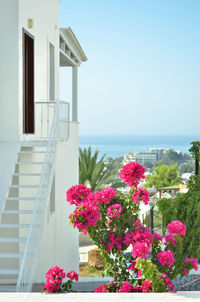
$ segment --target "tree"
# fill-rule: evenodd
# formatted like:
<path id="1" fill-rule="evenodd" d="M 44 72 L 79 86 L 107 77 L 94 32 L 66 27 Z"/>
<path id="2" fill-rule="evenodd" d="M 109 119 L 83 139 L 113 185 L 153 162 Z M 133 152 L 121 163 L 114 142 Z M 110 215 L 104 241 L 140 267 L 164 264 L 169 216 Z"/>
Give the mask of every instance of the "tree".
<path id="1" fill-rule="evenodd" d="M 98 161 L 99 151 L 100 150 L 96 150 L 93 155 L 91 147 L 88 147 L 88 149 L 84 148 L 83 151 L 80 147 L 79 150 L 79 183 L 90 187 L 92 191 L 94 191 L 100 188 L 103 183 L 105 182 L 109 175 L 109 169 L 113 166 L 113 162 L 108 163 L 105 159 L 106 154 L 104 154 Z"/>
<path id="2" fill-rule="evenodd" d="M 166 227 L 170 221 L 175 220 L 181 220 L 185 224 L 187 228 L 186 235 L 183 240 L 182 247 L 179 252 L 181 256 L 182 255 L 188 254 L 189 257 L 196 258 L 200 259 L 200 201 L 200 176 L 192 176 L 189 181 L 188 186 L 189 189 L 187 193 L 181 193 L 177 194 L 176 198 L 164 198 L 156 202 L 158 207 L 159 211 L 163 216 L 164 227 Z"/>
<path id="3" fill-rule="evenodd" d="M 163 165 L 156 167 L 153 168 L 153 174 L 147 177 L 147 182 L 145 186 L 148 188 L 154 187 L 158 188 L 160 187 L 164 187 L 172 185 L 176 185 L 180 183 L 180 180 L 178 174 L 178 167 L 177 163 L 174 164 L 170 166 L 166 165 Z"/>
<path id="4" fill-rule="evenodd" d="M 184 163 L 180 166 L 179 171 L 180 175 L 184 173 L 190 173 L 194 172 L 195 166 L 195 165 L 194 161 L 189 161 Z"/>

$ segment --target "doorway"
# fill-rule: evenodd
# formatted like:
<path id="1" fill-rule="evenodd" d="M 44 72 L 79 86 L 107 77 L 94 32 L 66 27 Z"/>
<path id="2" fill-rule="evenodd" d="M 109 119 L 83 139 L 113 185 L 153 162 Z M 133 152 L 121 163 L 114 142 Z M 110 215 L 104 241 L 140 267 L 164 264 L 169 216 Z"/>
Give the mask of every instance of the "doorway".
<path id="1" fill-rule="evenodd" d="M 34 115 L 34 37 L 24 30 L 23 32 L 24 40 L 24 48 L 23 69 L 23 86 L 24 90 L 23 99 L 24 97 L 23 104 L 24 109 L 23 120 L 23 132 L 26 134 L 33 134 L 35 130 Z"/>

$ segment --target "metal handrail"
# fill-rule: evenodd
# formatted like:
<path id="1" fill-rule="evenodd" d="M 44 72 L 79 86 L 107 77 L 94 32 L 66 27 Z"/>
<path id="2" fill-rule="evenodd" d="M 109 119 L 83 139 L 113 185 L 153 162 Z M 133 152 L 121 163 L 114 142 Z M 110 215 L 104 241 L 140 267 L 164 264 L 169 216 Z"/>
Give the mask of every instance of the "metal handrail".
<path id="1" fill-rule="evenodd" d="M 53 111 L 51 110 L 55 110 L 56 102 L 51 100 L 45 101 L 41 100 L 36 102 L 35 101 L 36 108 L 37 120 L 35 138 L 37 140 L 48 140 L 51 121 L 53 117 Z M 66 114 L 66 119 L 64 120 L 65 124 L 64 126 L 60 127 L 61 129 L 60 130 L 64 129 L 64 132 L 63 137 L 60 137 L 61 140 L 67 140 L 69 136 L 69 103 L 61 100 L 59 101 L 60 107 L 64 105 L 66 107 L 64 111 L 59 110 L 59 116 L 61 112 Z M 60 119 L 60 122 L 63 122 L 63 119 Z"/>
<path id="2" fill-rule="evenodd" d="M 16 290 L 18 292 L 26 291 L 27 292 L 31 290 L 36 263 L 37 253 L 39 245 L 40 236 L 45 219 L 45 215 L 53 178 L 55 163 L 56 154 L 57 148 L 57 143 L 59 139 L 59 124 L 60 104 L 63 104 L 63 101 L 58 101 L 55 108 L 54 115 L 49 136 L 43 165 L 39 184 L 36 196 L 36 198 L 29 228 L 23 256 L 22 258 L 18 280 Z"/>

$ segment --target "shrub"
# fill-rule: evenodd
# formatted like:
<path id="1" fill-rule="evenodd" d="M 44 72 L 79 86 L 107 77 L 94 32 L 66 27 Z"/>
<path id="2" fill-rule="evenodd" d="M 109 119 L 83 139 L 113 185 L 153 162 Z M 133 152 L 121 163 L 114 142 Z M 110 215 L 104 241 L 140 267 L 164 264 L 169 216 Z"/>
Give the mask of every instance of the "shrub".
<path id="1" fill-rule="evenodd" d="M 164 238 L 157 234 L 152 234 L 148 228 L 141 224 L 139 217 L 139 209 L 140 201 L 147 205 L 149 196 L 147 191 L 139 186 L 140 180 L 144 178 L 145 169 L 139 164 L 135 162 L 131 162 L 123 167 L 120 172 L 121 179 L 131 187 L 127 195 L 116 192 L 112 187 L 105 188 L 101 191 L 92 192 L 88 192 L 88 188 L 81 185 L 81 190 L 77 190 L 77 186 L 70 188 L 70 195 L 67 191 L 67 200 L 70 204 L 74 204 L 76 208 L 70 216 L 70 221 L 74 227 L 84 234 L 88 234 L 98 247 L 100 254 L 105 262 L 105 266 L 103 272 L 103 276 L 113 276 L 113 282 L 103 285 L 96 289 L 96 292 L 160 292 L 173 291 L 174 286 L 172 280 L 178 275 L 183 276 L 193 268 L 197 269 L 197 260 L 185 258 L 186 255 L 179 256 L 182 248 L 182 244 L 186 228 L 180 221 L 174 221 L 168 225 L 168 235 Z M 131 254 L 127 252 L 128 248 L 132 250 Z M 150 258 L 150 251 L 152 251 L 152 257 Z"/>

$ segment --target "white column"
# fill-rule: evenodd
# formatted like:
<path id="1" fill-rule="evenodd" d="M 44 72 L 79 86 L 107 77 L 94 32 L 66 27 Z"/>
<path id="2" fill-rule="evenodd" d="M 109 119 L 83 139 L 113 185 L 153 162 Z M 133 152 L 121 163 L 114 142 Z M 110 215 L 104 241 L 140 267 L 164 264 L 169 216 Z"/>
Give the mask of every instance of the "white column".
<path id="1" fill-rule="evenodd" d="M 78 120 L 78 85 L 77 87 L 78 81 L 78 68 L 77 66 L 73 66 L 72 69 L 72 120 L 73 122 L 77 122 Z"/>

